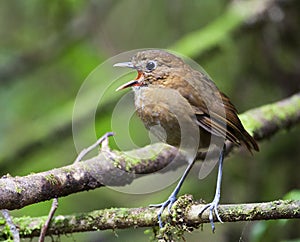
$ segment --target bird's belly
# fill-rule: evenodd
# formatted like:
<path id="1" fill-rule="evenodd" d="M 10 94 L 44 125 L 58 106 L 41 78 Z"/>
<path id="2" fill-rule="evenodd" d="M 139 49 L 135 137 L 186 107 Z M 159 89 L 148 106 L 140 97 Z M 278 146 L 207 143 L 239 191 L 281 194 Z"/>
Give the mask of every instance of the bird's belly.
<path id="1" fill-rule="evenodd" d="M 137 113 L 143 122 L 146 128 L 152 130 L 155 136 L 171 145 L 176 146 L 184 145 L 185 146 L 195 146 L 204 147 L 204 139 L 200 139 L 200 131 L 198 126 L 195 121 L 195 116 L 191 106 L 188 102 L 180 93 L 173 89 L 161 88 L 148 88 L 140 88 L 135 90 L 135 104 Z"/>
<path id="2" fill-rule="evenodd" d="M 159 104 L 149 104 L 147 105 L 143 105 L 143 107 L 137 107 L 137 113 L 143 122 L 146 128 L 152 131 L 157 138 L 168 143 L 168 144 L 176 146 L 180 144 L 181 135 L 180 126 L 178 121 L 175 115 L 171 113 L 165 105 Z"/>

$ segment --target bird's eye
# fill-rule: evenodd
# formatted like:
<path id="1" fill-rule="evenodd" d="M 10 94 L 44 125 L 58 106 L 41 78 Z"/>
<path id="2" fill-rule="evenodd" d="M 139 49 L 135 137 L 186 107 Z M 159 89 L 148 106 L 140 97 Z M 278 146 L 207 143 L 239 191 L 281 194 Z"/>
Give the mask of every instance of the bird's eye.
<path id="1" fill-rule="evenodd" d="M 150 71 L 154 70 L 155 69 L 157 65 L 155 61 L 149 61 L 146 65 L 147 70 Z"/>

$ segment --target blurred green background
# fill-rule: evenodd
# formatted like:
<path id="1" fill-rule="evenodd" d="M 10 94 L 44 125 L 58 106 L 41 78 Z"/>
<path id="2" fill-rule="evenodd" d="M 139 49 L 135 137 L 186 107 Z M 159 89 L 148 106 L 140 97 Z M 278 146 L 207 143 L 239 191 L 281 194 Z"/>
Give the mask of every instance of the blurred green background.
<path id="1" fill-rule="evenodd" d="M 266 1 L 182 0 L 172 0 L 80 1 L 73 0 L 49 1 L 44 0 L 10 1 L 0 1 L 0 108 L 1 112 L 0 133 L 0 165 L 1 175 L 21 176 L 71 164 L 77 155 L 72 136 L 72 112 L 76 96 L 83 82 L 92 71 L 105 60 L 121 52 L 141 48 L 162 48 L 171 49 L 194 59 L 209 73 L 220 89 L 229 96 L 240 112 L 285 98 L 300 90 L 300 2 L 295 0 L 283 1 L 271 1 L 264 12 L 250 17 L 252 11 L 263 6 Z M 261 151 L 253 156 L 238 152 L 228 158 L 225 163 L 221 203 L 234 203 L 267 201 L 284 198 L 290 191 L 300 189 L 300 173 L 299 126 L 281 132 L 270 139 L 260 143 Z M 217 225 L 216 233 L 212 235 L 210 225 L 204 225 L 203 231 L 199 230 L 185 236 L 187 241 L 300 241 L 299 221 L 248 222 Z M 60 198 L 56 215 L 90 211 L 97 209 L 115 207 L 137 207 L 163 201 L 172 190 L 173 186 L 159 192 L 140 195 L 127 194 L 104 188 Z M 147 241 L 150 235 L 144 234 L 145 228 L 76 234 L 60 237 L 60 241 Z M 181 193 L 190 193 L 197 199 L 211 200 L 215 190 L 216 170 L 204 180 L 197 180 L 198 169 L 195 167 L 182 188 Z M 111 92 L 99 105 L 96 117 L 95 133 L 100 136 L 111 129 L 111 115 L 116 103 L 124 93 Z M 51 202 L 44 202 L 11 212 L 15 216 L 39 216 L 48 214 Z M 137 144 L 141 146 L 147 144 L 148 140 L 138 119 L 134 118 L 127 129 L 120 121 L 120 127 L 129 130 Z M 82 147 L 90 145 L 83 122 L 79 130 Z M 76 114 L 84 120 L 85 113 L 90 111 L 88 103 L 81 113 Z M 99 78 L 99 85 L 109 77 L 104 74 Z M 248 3 L 244 9 L 234 8 L 242 3 Z M 111 148 L 119 148 L 111 138 Z M 118 139 L 124 138 L 119 134 Z"/>

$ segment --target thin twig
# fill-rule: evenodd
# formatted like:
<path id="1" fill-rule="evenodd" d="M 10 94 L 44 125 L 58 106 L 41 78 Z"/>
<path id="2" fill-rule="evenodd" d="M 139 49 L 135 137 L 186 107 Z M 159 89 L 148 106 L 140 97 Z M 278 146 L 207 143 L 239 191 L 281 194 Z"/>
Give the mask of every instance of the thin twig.
<path id="1" fill-rule="evenodd" d="M 14 242 L 18 242 L 20 241 L 20 237 L 19 232 L 10 215 L 8 210 L 7 209 L 3 209 L 2 211 L 1 209 L 1 212 L 3 216 L 6 221 L 6 222 L 10 229 L 10 231 L 13 236 L 13 240 Z"/>
<path id="2" fill-rule="evenodd" d="M 51 208 L 46 221 L 43 226 L 41 230 L 39 238 L 39 242 L 44 242 L 45 237 L 51 221 L 58 207 L 58 198 L 54 198 L 52 203 Z"/>
<path id="3" fill-rule="evenodd" d="M 86 155 L 91 151 L 101 144 L 103 142 L 109 137 L 114 135 L 114 133 L 112 132 L 108 132 L 100 138 L 93 144 L 87 148 L 83 149 L 79 154 L 74 162 L 75 163 L 76 163 L 82 160 L 82 158 Z M 105 143 L 105 147 L 107 148 L 107 143 Z"/>

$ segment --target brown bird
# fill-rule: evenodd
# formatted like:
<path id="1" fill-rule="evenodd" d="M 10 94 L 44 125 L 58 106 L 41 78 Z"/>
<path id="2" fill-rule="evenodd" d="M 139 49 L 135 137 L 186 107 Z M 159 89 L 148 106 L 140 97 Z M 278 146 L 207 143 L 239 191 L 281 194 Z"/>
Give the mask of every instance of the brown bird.
<path id="1" fill-rule="evenodd" d="M 222 146 L 219 157 L 219 165 L 216 192 L 213 201 L 205 206 L 200 213 L 209 208 L 210 212 L 210 220 L 213 231 L 215 227 L 213 221 L 213 211 L 220 222 L 221 222 L 217 209 L 219 203 L 223 161 L 225 149 L 225 140 L 228 140 L 238 146 L 243 146 L 248 150 L 259 150 L 257 143 L 244 128 L 240 120 L 237 115 L 237 110 L 226 95 L 220 92 L 208 75 L 201 71 L 197 71 L 187 64 L 180 58 L 168 52 L 161 50 L 148 50 L 139 52 L 132 57 L 130 62 L 118 63 L 113 66 L 128 67 L 137 70 L 138 74 L 135 80 L 133 80 L 119 87 L 117 90 L 133 87 L 135 95 L 135 105 L 138 115 L 148 129 L 159 124 L 165 132 L 157 135 L 169 144 L 175 146 L 180 146 L 187 150 L 196 143 L 197 149 L 207 149 L 211 142 L 221 143 Z M 194 164 L 194 159 L 188 166 L 173 192 L 165 202 L 154 206 L 160 207 L 158 218 L 160 227 L 163 226 L 161 215 L 163 211 L 167 206 L 169 210 L 176 200 L 177 195 L 188 173 Z"/>

